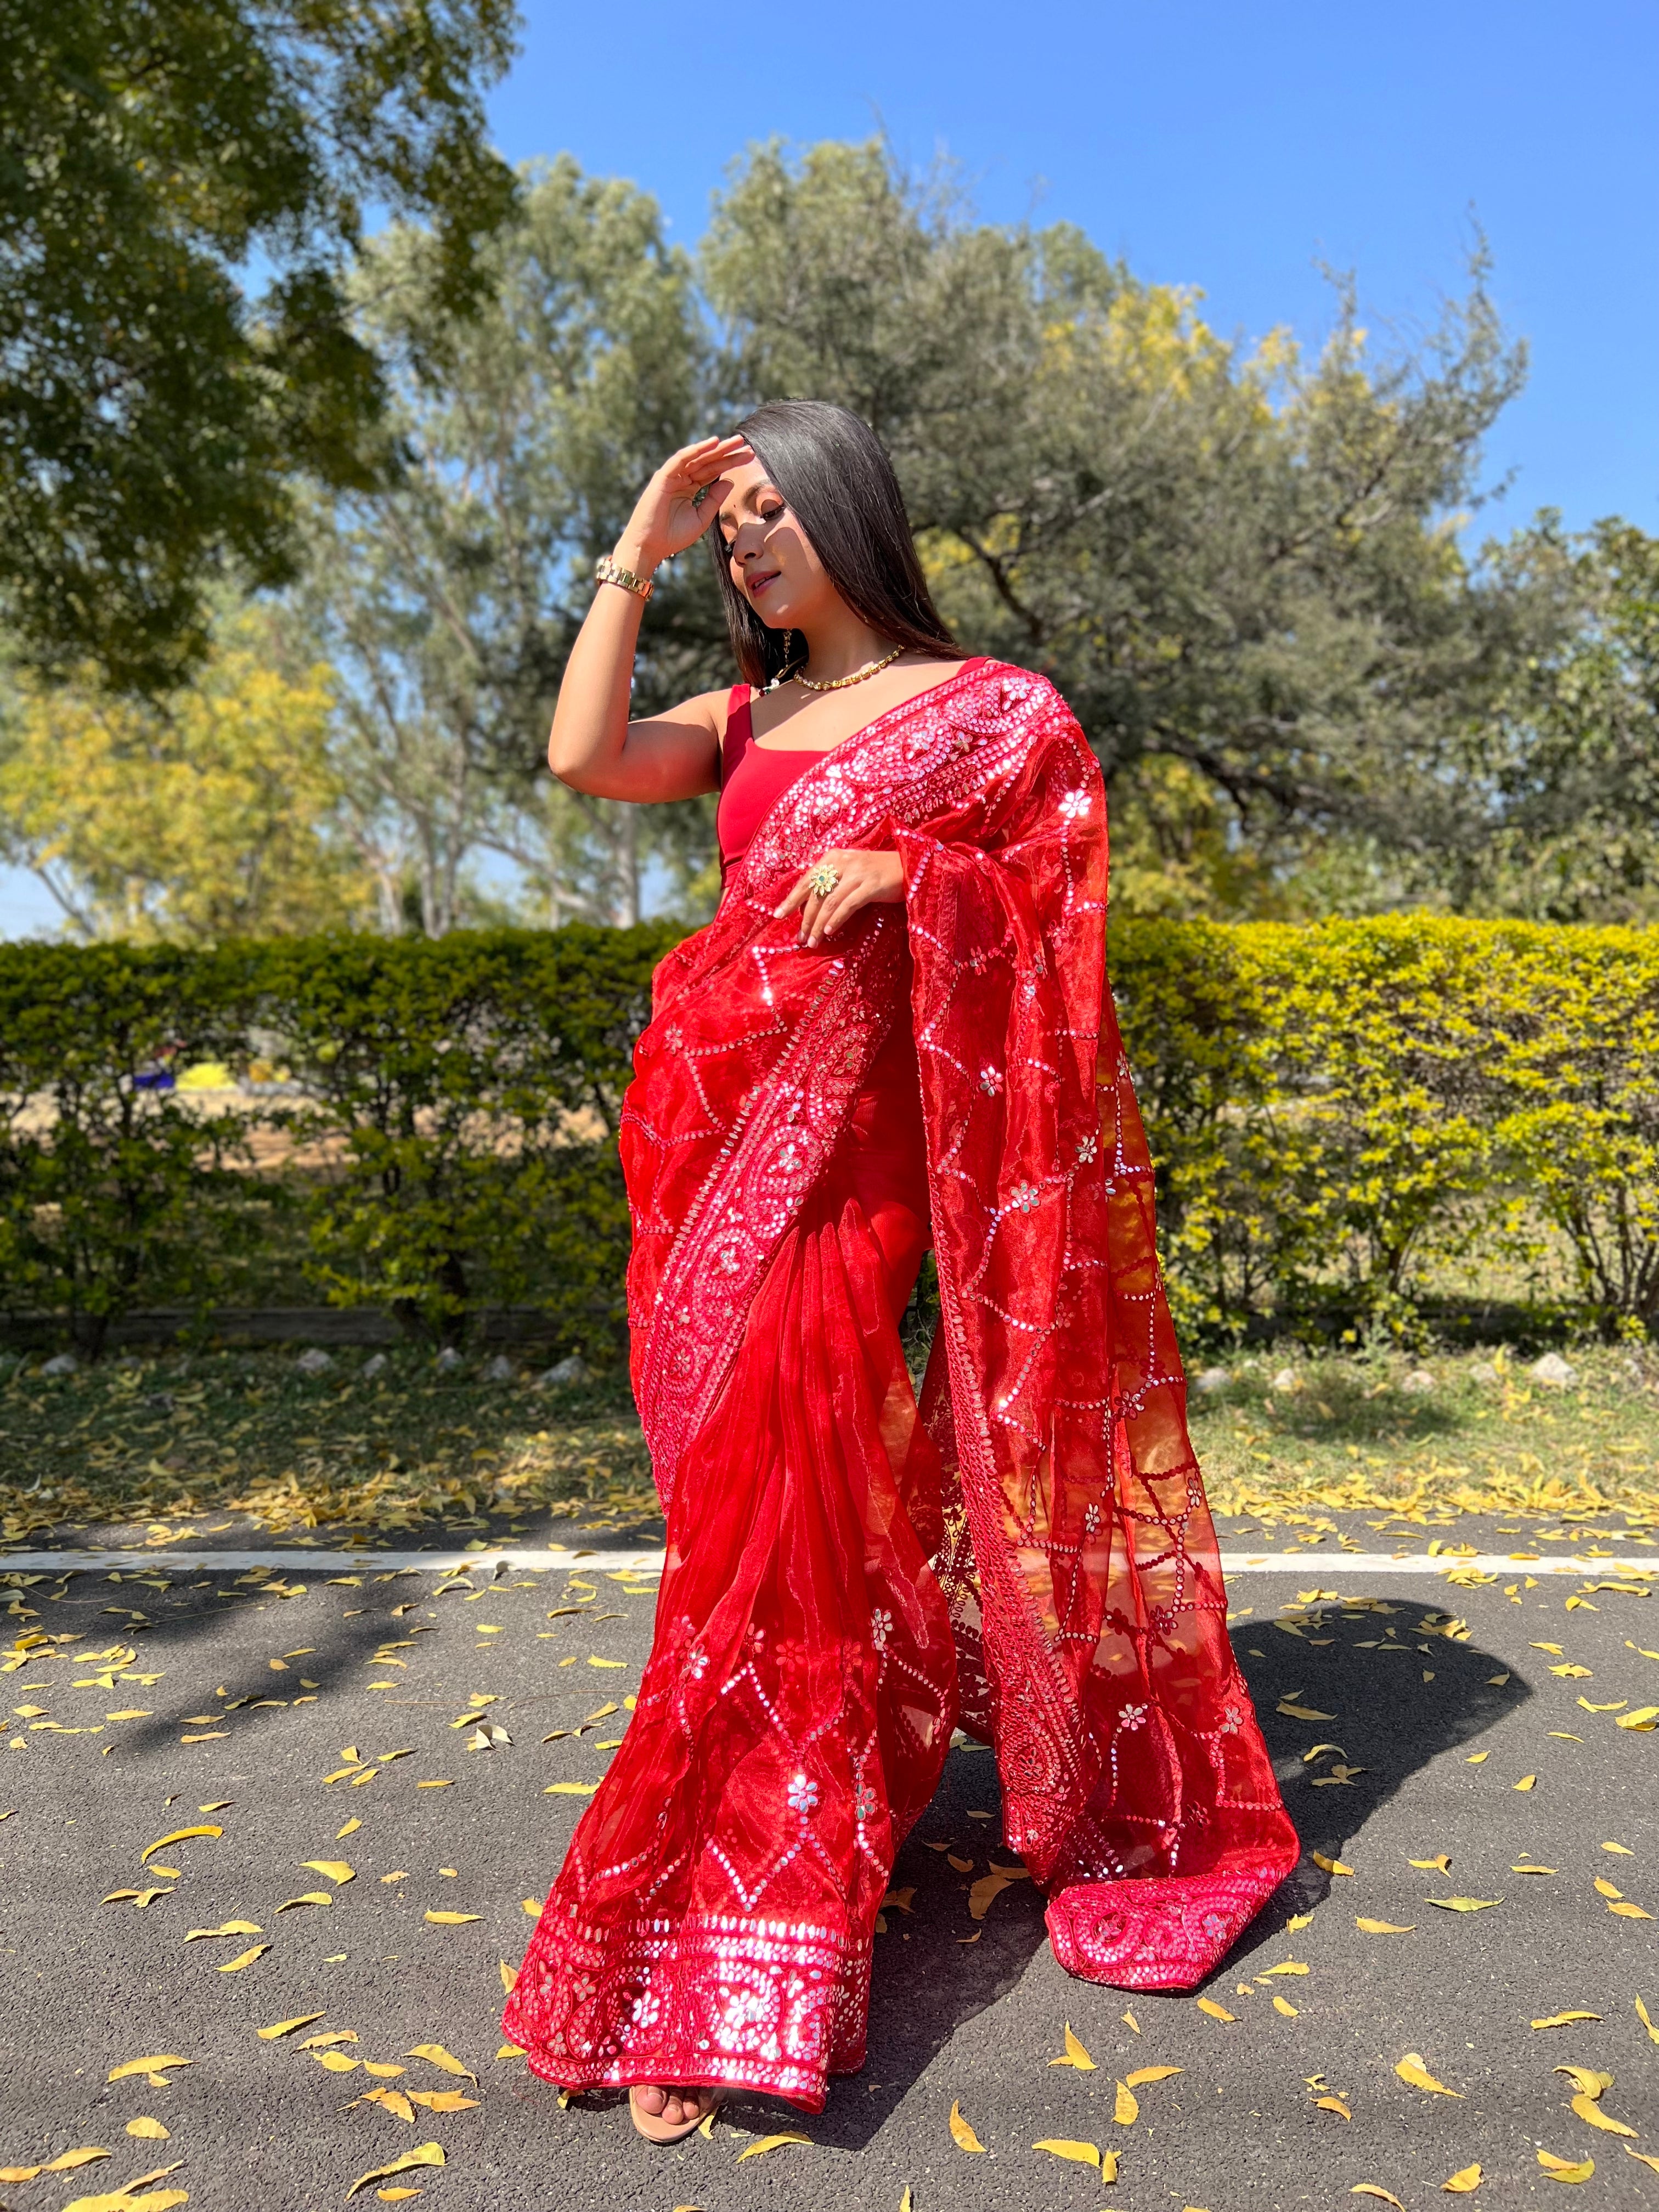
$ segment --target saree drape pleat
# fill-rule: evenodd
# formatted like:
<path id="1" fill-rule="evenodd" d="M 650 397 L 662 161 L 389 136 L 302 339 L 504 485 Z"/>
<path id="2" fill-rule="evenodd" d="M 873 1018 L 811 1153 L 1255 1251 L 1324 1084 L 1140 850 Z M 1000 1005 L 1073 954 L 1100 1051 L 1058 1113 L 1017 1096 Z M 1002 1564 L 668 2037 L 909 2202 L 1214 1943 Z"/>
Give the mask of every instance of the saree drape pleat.
<path id="1" fill-rule="evenodd" d="M 861 2063 L 872 1923 L 897 1845 L 933 1790 L 955 1718 L 995 1744 L 1006 1838 L 1048 1893 L 1050 1940 L 1071 1972 L 1130 1987 L 1189 1986 L 1212 1966 L 1294 1863 L 1297 1848 L 1230 1644 L 1215 1537 L 1185 1426 L 1182 1373 L 1155 1261 L 1150 1164 L 1104 978 L 1106 827 L 1099 770 L 1066 707 L 1043 679 L 980 660 L 825 756 L 779 801 L 732 875 L 716 920 L 662 963 L 621 1138 L 635 1235 L 629 1276 L 635 1386 L 668 1521 L 668 1559 L 638 1711 L 554 1883 L 503 2019 L 537 2071 L 562 2084 L 739 2081 L 819 2108 L 827 2075 Z M 905 908 L 866 909 L 831 952 L 802 953 L 771 908 L 826 848 L 896 848 L 906 866 Z M 939 1267 L 941 1317 L 918 1416 L 896 1328 L 929 1227 Z"/>

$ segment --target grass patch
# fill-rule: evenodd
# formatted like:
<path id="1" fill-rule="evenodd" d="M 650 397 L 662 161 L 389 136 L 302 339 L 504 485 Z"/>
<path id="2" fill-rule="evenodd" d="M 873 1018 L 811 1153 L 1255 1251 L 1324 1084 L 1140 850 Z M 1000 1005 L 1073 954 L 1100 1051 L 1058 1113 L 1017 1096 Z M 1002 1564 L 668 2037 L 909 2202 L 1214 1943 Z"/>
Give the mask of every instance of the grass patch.
<path id="1" fill-rule="evenodd" d="M 528 1369 L 495 1380 L 476 1358 L 445 1373 L 428 1352 L 396 1350 L 372 1376 L 364 1353 L 339 1354 L 321 1375 L 305 1374 L 294 1351 L 192 1353 L 112 1361 L 53 1377 L 20 1365 L 0 1385 L 0 1542 L 149 1522 L 200 1533 L 214 1516 L 237 1515 L 272 1534 L 356 1528 L 374 1534 L 501 1532 L 538 1518 L 579 1516 L 586 1528 L 625 1527 L 658 1512 L 647 1455 L 624 1376 L 553 1391 L 536 1389 Z"/>
<path id="2" fill-rule="evenodd" d="M 272 1534 L 502 1535 L 570 1518 L 594 1532 L 635 1528 L 658 1518 L 647 1455 L 622 1373 L 562 1389 L 538 1389 L 527 1367 L 501 1378 L 475 1358 L 445 1373 L 427 1352 L 398 1348 L 371 1375 L 368 1354 L 343 1352 L 320 1376 L 303 1373 L 295 1351 L 226 1352 L 122 1359 L 52 1377 L 23 1363 L 0 1378 L 0 1541 L 15 1544 L 49 1534 L 204 1534 L 228 1514 Z M 1659 1521 L 1659 1358 L 1649 1347 L 1574 1350 L 1572 1384 L 1552 1389 L 1504 1352 L 1376 1358 L 1312 1356 L 1281 1348 L 1216 1365 L 1218 1386 L 1191 1391 L 1192 1429 L 1217 1512 L 1291 1524 L 1338 1510 L 1383 1510 L 1409 1521 L 1490 1512 L 1569 1520 L 1613 1511 Z"/>
<path id="3" fill-rule="evenodd" d="M 1210 1370 L 1219 1386 L 1190 1391 L 1191 1428 L 1214 1510 L 1274 1522 L 1307 1512 L 1381 1509 L 1422 1522 L 1435 1515 L 1504 1513 L 1569 1519 L 1618 1510 L 1641 1520 L 1659 1517 L 1659 1360 L 1650 1347 L 1587 1347 L 1571 1351 L 1571 1383 L 1552 1387 L 1503 1350 L 1424 1358 L 1310 1356 L 1275 1350 Z"/>

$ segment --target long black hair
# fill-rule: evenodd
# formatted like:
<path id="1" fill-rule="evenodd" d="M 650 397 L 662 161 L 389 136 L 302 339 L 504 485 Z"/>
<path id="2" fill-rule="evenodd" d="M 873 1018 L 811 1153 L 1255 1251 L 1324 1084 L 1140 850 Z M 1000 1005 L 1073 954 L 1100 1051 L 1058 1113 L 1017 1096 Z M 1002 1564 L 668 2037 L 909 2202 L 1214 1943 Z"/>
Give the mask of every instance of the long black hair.
<path id="1" fill-rule="evenodd" d="M 737 425 L 799 523 L 837 593 L 854 613 L 894 644 L 939 659 L 956 658 L 961 650 L 934 606 L 915 549 L 898 483 L 888 455 L 872 429 L 859 416 L 836 405 L 809 399 L 764 403 Z M 719 579 L 733 651 L 744 680 L 759 688 L 786 666 L 786 632 L 766 625 L 732 580 L 729 556 L 716 523 L 706 538 Z"/>

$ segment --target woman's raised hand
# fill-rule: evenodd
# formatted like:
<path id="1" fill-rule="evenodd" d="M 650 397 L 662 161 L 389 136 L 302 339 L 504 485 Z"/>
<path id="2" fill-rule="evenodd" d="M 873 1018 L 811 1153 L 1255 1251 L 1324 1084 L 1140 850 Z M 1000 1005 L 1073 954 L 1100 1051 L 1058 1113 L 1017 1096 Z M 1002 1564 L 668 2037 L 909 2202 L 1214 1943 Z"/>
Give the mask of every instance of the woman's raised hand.
<path id="1" fill-rule="evenodd" d="M 627 567 L 647 570 L 694 544 L 710 526 L 731 483 L 722 471 L 744 465 L 755 457 L 744 439 L 736 434 L 704 439 L 676 452 L 656 471 L 643 490 L 617 546 L 617 557 Z"/>

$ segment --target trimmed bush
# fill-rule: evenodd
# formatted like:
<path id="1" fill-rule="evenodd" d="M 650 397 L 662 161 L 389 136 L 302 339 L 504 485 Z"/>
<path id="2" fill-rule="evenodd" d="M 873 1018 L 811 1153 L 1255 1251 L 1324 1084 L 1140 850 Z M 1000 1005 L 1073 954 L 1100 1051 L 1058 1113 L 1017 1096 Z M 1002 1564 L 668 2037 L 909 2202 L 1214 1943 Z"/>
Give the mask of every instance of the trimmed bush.
<path id="1" fill-rule="evenodd" d="M 634 1040 L 648 1014 L 651 970 L 677 935 L 671 927 L 465 933 L 432 940 L 295 939 L 194 953 L 172 948 L 0 946 L 0 1269 L 12 1308 L 53 1313 L 94 1352 L 112 1316 L 140 1306 L 216 1304 L 264 1249 L 296 1241 L 305 1274 L 334 1303 L 386 1304 L 428 1337 L 456 1338 L 485 1307 L 538 1308 L 554 1341 L 602 1358 L 622 1349 L 628 1222 L 613 1139 Z M 1579 1310 L 1607 1328 L 1659 1330 L 1659 933 L 1401 916 L 1306 927 L 1129 921 L 1112 928 L 1113 983 L 1159 1172 L 1161 1235 L 1176 1316 L 1187 1329 L 1235 1329 L 1264 1310 L 1304 1322 L 1340 1306 L 1374 1327 L 1407 1320 L 1431 1267 L 1569 1253 Z M 271 1090 L 199 1101 L 156 1085 L 159 1073 L 205 1060 L 280 1073 Z"/>

